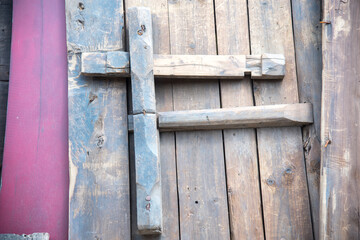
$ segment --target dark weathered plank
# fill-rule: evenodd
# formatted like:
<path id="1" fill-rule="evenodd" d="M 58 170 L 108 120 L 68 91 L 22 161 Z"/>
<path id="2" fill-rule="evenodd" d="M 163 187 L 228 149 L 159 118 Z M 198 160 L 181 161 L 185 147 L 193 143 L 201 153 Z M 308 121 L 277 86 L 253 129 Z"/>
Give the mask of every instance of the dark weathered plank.
<path id="1" fill-rule="evenodd" d="M 179 198 L 180 210 L 180 234 L 182 239 L 229 239 L 229 223 L 227 201 L 222 131 L 204 131 L 202 132 L 182 132 L 176 133 L 176 144 Z M 216 55 L 216 46 L 213 1 L 168 1 L 171 47 L 171 54 L 185 54 L 189 55 L 202 54 Z M 173 82 L 173 92 L 174 110 L 207 109 L 220 107 L 219 84 L 217 80 L 201 80 L 188 82 Z"/>
<path id="2" fill-rule="evenodd" d="M 48 240 L 50 239 L 50 235 L 47 233 L 34 233 L 29 235 L 23 234 L 24 235 L 10 234 L 0 234 L 0 239 L 3 240 Z"/>
<path id="3" fill-rule="evenodd" d="M 277 80 L 283 78 L 285 74 L 285 59 L 283 55 L 279 54 L 247 55 L 161 55 L 157 54 L 153 56 L 153 67 L 154 75 L 159 78 L 201 78 L 206 79 L 210 78 L 223 79 L 243 79 L 246 73 L 250 75 L 255 79 L 273 79 Z M 114 51 L 110 52 L 87 52 L 82 54 L 82 66 L 81 73 L 85 75 L 95 76 L 100 75 L 107 75 L 123 77 L 128 77 L 130 73 L 129 53 L 120 51 Z"/>
<path id="4" fill-rule="evenodd" d="M 321 156 L 322 164 L 321 168 L 320 225 L 320 239 L 360 239 L 359 212 L 359 189 L 360 133 L 359 125 L 360 119 L 360 58 L 360 33 L 359 29 L 360 23 L 360 1 L 354 0 L 343 1 L 333 0 L 324 0 L 324 20 L 329 21 L 323 28 L 323 88 L 321 126 Z"/>
<path id="5" fill-rule="evenodd" d="M 11 43 L 12 21 L 12 1 L 0 1 L 0 80 L 9 80 L 10 55 Z"/>
<path id="6" fill-rule="evenodd" d="M 297 71 L 299 94 L 300 102 L 309 102 L 313 104 L 314 124 L 303 128 L 303 142 L 305 153 L 308 186 L 309 190 L 312 215 L 313 227 L 315 239 L 319 238 L 319 216 L 320 176 L 320 143 L 321 99 L 321 80 L 322 62 L 321 58 L 322 54 L 321 49 L 321 26 L 320 22 L 321 10 L 321 1 L 313 0 L 292 0 L 292 12 L 294 32 Z"/>
<path id="7" fill-rule="evenodd" d="M 134 125 L 134 140 L 135 160 L 136 182 L 137 222 L 137 228 L 140 233 L 148 235 L 161 233 L 162 229 L 162 207 L 161 178 L 159 152 L 159 134 L 157 128 L 156 106 L 155 99 L 155 87 L 153 71 L 153 61 L 152 24 L 150 8 L 138 7 L 127 8 L 128 29 L 131 71 L 132 101 L 132 106 Z"/>
<path id="8" fill-rule="evenodd" d="M 162 234 L 153 236 L 152 237 L 139 235 L 136 225 L 136 209 L 133 203 L 132 206 L 132 233 L 134 239 L 168 239 L 175 240 L 179 238 L 178 206 L 177 189 L 175 153 L 175 148 L 174 133 L 160 133 L 160 149 L 161 171 L 162 198 L 163 216 L 163 227 Z M 126 0 L 125 3 L 126 7 L 130 7 L 139 6 L 151 8 L 152 18 L 153 36 L 155 36 L 153 40 L 153 48 L 155 54 L 170 54 L 169 32 L 168 21 L 168 14 L 167 1 L 165 0 L 152 1 L 134 0 Z M 169 111 L 173 110 L 172 91 L 172 83 L 168 80 L 163 80 L 156 83 L 155 87 L 156 91 L 156 105 L 157 111 Z M 132 190 L 132 199 L 135 199 L 134 195 L 135 193 L 135 181 L 131 182 Z M 131 163 L 134 158 L 130 155 Z"/>
<path id="9" fill-rule="evenodd" d="M 4 82 L 0 81 L 0 188 L 1 186 L 1 173 L 3 156 L 4 144 L 5 131 L 6 123 L 7 110 L 8 92 L 8 82 Z"/>
<path id="10" fill-rule="evenodd" d="M 260 170 L 262 191 L 265 231 L 266 239 L 313 239 L 309 199 L 306 176 L 301 131 L 300 127 L 282 128 L 257 129 Z M 299 103 L 296 72 L 290 0 L 267 0 L 261 1 L 249 0 L 250 37 L 252 54 L 260 54 L 264 52 L 275 52 L 284 54 L 286 59 L 286 75 L 282 82 L 254 81 L 254 87 L 255 101 L 256 105 L 267 105 L 285 103 Z"/>
<path id="11" fill-rule="evenodd" d="M 112 1 L 88 0 L 79 2 L 67 0 L 66 5 L 67 33 L 69 72 L 68 92 L 69 98 L 69 137 L 70 181 L 69 239 L 130 239 L 130 213 L 129 190 L 128 145 L 126 87 L 125 81 L 92 78 L 80 75 L 81 54 L 77 53 L 83 51 L 97 51 L 124 50 L 123 25 L 123 8 L 122 1 Z"/>
<path id="12" fill-rule="evenodd" d="M 232 239 L 264 239 L 264 233 L 262 217 L 260 188 L 259 183 L 257 147 L 255 129 L 223 130 L 225 155 L 229 211 L 230 229 Z M 217 42 L 218 54 L 250 54 L 247 2 L 246 0 L 215 0 Z M 226 108 L 246 106 L 253 106 L 252 80 L 248 77 L 241 81 L 231 80 L 221 80 L 221 97 L 222 107 Z M 257 62 L 255 58 L 252 63 Z"/>

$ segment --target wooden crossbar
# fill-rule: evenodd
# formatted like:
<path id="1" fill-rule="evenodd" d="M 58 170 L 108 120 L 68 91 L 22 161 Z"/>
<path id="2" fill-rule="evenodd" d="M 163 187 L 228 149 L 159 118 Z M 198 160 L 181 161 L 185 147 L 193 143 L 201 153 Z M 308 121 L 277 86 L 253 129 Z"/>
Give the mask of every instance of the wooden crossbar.
<path id="1" fill-rule="evenodd" d="M 155 77 L 162 78 L 199 78 L 207 79 L 211 78 L 228 79 L 241 79 L 247 74 L 251 75 L 252 79 L 282 79 L 285 74 L 285 59 L 283 55 L 279 54 L 245 55 L 155 55 L 153 56 L 154 62 L 153 69 Z M 119 77 L 130 77 L 130 71 L 129 52 L 112 51 L 110 52 L 90 52 L 82 53 L 81 68 L 81 73 L 85 75 L 101 76 L 102 75 L 111 75 Z"/>
<path id="2" fill-rule="evenodd" d="M 195 110 L 183 111 L 157 112 L 158 126 L 160 132 L 173 131 L 213 130 L 218 129 L 256 128 L 273 127 L 282 127 L 301 126 L 311 124 L 313 123 L 313 109 L 311 103 L 301 103 L 297 104 L 287 104 L 260 106 L 255 106 L 217 109 Z M 128 122 L 129 131 L 133 131 L 133 115 L 129 115 Z"/>

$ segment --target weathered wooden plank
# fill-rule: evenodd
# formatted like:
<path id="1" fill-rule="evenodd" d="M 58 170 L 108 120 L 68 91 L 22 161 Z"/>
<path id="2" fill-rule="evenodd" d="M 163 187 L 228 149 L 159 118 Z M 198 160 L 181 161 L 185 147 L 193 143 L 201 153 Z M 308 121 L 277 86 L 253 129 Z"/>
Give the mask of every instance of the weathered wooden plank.
<path id="1" fill-rule="evenodd" d="M 206 78 L 204 79 L 212 78 L 227 79 L 231 78 L 240 79 L 244 78 L 245 74 L 250 74 L 255 79 L 282 79 L 285 74 L 285 59 L 283 55 L 279 54 L 247 55 L 159 55 L 157 54 L 153 56 L 153 65 L 154 75 L 159 78 Z M 116 76 L 127 77 L 130 75 L 130 69 L 129 56 L 128 52 L 115 51 L 111 52 L 87 52 L 82 54 L 82 74 L 94 76 L 107 74 Z"/>
<path id="2" fill-rule="evenodd" d="M 322 62 L 321 58 L 322 54 L 321 49 L 321 28 L 320 24 L 321 12 L 321 1 L 311 0 L 292 0 L 292 12 L 294 32 L 297 71 L 299 94 L 300 102 L 308 102 L 313 103 L 314 125 L 304 126 L 303 131 L 303 142 L 305 153 L 305 157 L 307 176 L 311 207 L 313 227 L 315 239 L 319 239 L 319 223 L 320 169 L 320 143 L 321 99 L 321 80 Z"/>
<path id="3" fill-rule="evenodd" d="M 29 235 L 23 234 L 24 235 L 10 234 L 0 234 L 0 239 L 5 240 L 48 240 L 50 239 L 50 235 L 47 233 L 34 233 Z"/>
<path id="4" fill-rule="evenodd" d="M 157 129 L 156 118 L 155 86 L 153 73 L 152 26 L 151 13 L 149 8 L 139 7 L 127 8 L 128 27 L 131 70 L 132 102 L 134 117 L 134 140 L 135 160 L 136 182 L 137 222 L 137 228 L 140 233 L 145 235 L 158 234 L 162 232 L 162 203 L 160 161 L 159 156 L 159 134 Z"/>
<path id="5" fill-rule="evenodd" d="M 301 130 L 298 126 L 290 128 L 265 128 L 257 130 L 261 185 L 263 204 L 265 231 L 265 238 L 270 239 L 313 239 L 311 217 L 302 143 Z M 254 81 L 255 105 L 264 105 L 286 103 L 299 103 L 294 48 L 290 0 L 267 0 L 261 1 L 249 0 L 250 37 L 252 54 L 259 54 L 263 52 L 274 52 L 284 54 L 286 59 L 286 75 L 282 82 L 274 82 Z"/>
<path id="6" fill-rule="evenodd" d="M 140 235 L 137 230 L 136 223 L 136 209 L 132 203 L 132 230 L 134 239 L 169 239 L 174 240 L 179 239 L 178 205 L 175 153 L 175 144 L 174 133 L 160 133 L 160 140 L 161 179 L 162 191 L 163 224 L 162 235 L 146 236 Z M 168 23 L 168 13 L 167 0 L 148 1 L 138 0 L 126 0 L 124 4 L 128 7 L 141 6 L 151 8 L 152 20 L 153 36 L 157 36 L 153 38 L 153 45 L 154 53 L 159 54 L 170 54 L 169 30 Z M 156 105 L 157 111 L 169 111 L 173 110 L 172 91 L 172 85 L 170 80 L 164 80 L 156 83 L 155 87 L 156 91 Z M 134 158 L 130 155 L 131 163 Z M 132 195 L 136 194 L 132 189 Z M 133 190 L 136 186 L 132 184 Z"/>
<path id="7" fill-rule="evenodd" d="M 262 215 L 257 152 L 256 131 L 253 129 L 231 129 L 223 131 L 225 156 L 230 225 L 231 239 L 264 239 L 264 233 Z M 248 13 L 246 0 L 215 0 L 217 43 L 218 54 L 250 54 L 250 49 L 248 25 Z M 220 82 L 221 86 L 221 102 L 223 108 L 229 108 L 245 106 L 253 106 L 252 80 L 248 76 L 241 81 L 233 80 L 223 80 Z M 255 55 L 247 58 L 247 68 L 261 69 Z M 260 76 L 260 70 L 256 71 L 252 70 L 251 77 Z"/>
<path id="8" fill-rule="evenodd" d="M 129 39 L 129 46 L 131 63 L 131 75 L 132 97 L 132 108 L 133 114 L 146 113 L 156 113 L 155 88 L 153 69 L 153 49 L 151 12 L 148 8 L 138 7 L 133 8 L 128 8 L 127 11 Z"/>
<path id="9" fill-rule="evenodd" d="M 12 21 L 12 1 L 0 1 L 0 80 L 9 80 L 10 55 L 11 43 Z"/>
<path id="10" fill-rule="evenodd" d="M 221 109 L 197 110 L 166 112 L 158 112 L 158 127 L 163 131 L 197 130 L 206 129 L 223 129 L 246 128 L 278 127 L 289 126 L 300 126 L 313 123 L 312 104 L 284 104 L 282 105 L 275 105 L 251 107 L 225 108 Z"/>
<path id="11" fill-rule="evenodd" d="M 182 239 L 229 239 L 229 225 L 227 201 L 222 131 L 203 131 L 201 132 L 176 132 L 176 145 L 178 180 L 180 227 L 180 234 Z M 205 54 L 216 55 L 216 46 L 213 1 L 168 1 L 171 48 L 171 54 L 184 54 L 188 55 Z M 173 91 L 174 111 L 182 110 L 216 108 L 220 108 L 219 85 L 218 80 L 198 80 L 200 81 L 183 82 L 173 81 Z"/>
<path id="12" fill-rule="evenodd" d="M 128 144 L 126 87 L 125 81 L 115 81 L 111 79 L 101 79 L 84 76 L 80 74 L 81 55 L 78 51 L 109 51 L 124 50 L 123 25 L 123 8 L 122 1 L 111 1 L 89 0 L 78 2 L 67 0 L 66 5 L 69 75 L 68 89 L 69 101 L 69 137 L 70 181 L 69 239 L 130 239 L 130 212 L 129 189 Z"/>
<path id="13" fill-rule="evenodd" d="M 156 114 L 139 114 L 133 116 L 134 122 L 134 140 L 135 160 L 136 182 L 136 193 L 137 215 L 137 228 L 141 234 L 152 234 L 161 233 L 162 227 L 162 214 L 161 181 L 159 151 L 159 139 L 156 123 Z"/>
<path id="14" fill-rule="evenodd" d="M 345 1 L 325 0 L 324 5 L 324 20 L 331 22 L 323 27 L 322 41 L 323 51 L 323 86 L 321 124 L 321 157 L 322 163 L 321 167 L 320 202 L 320 239 L 360 239 L 359 212 L 359 189 L 360 131 L 359 125 L 360 119 L 360 58 L 360 33 L 359 29 L 360 23 L 360 1 L 353 0 Z"/>
<path id="15" fill-rule="evenodd" d="M 4 144 L 5 133 L 6 121 L 7 112 L 8 92 L 8 82 L 4 82 L 0 81 L 0 188 L 1 186 L 1 178 L 2 174 L 1 174 L 3 158 Z"/>
<path id="16" fill-rule="evenodd" d="M 171 131 L 211 130 L 222 129 L 253 128 L 284 127 L 295 126 L 303 126 L 313 123 L 313 117 L 312 104 L 308 103 L 302 104 L 285 104 L 261 106 L 214 109 L 212 109 L 176 111 L 162 112 L 158 112 L 158 129 L 163 132 Z M 133 119 L 135 115 L 128 115 L 128 123 L 129 131 L 133 131 L 134 127 Z"/>

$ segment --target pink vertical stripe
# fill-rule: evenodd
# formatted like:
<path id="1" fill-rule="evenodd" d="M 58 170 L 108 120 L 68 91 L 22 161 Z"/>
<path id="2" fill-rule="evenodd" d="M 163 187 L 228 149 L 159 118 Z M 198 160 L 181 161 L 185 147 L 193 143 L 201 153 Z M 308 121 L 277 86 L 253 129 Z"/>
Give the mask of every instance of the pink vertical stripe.
<path id="1" fill-rule="evenodd" d="M 13 24 L 12 47 L 8 110 L 3 167 L 3 184 L 0 194 L 0 233 L 18 233 L 49 232 L 52 240 L 67 239 L 68 217 L 68 162 L 67 75 L 65 21 L 64 0 L 13 0 Z"/>

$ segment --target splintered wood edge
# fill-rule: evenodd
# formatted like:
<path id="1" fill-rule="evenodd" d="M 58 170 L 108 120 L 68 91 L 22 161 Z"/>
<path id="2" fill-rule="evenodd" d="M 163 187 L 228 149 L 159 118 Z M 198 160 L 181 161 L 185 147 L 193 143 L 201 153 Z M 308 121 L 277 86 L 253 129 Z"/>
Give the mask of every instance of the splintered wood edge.
<path id="1" fill-rule="evenodd" d="M 276 79 L 282 79 L 285 75 L 285 57 L 281 54 L 266 54 L 259 55 L 161 55 L 153 54 L 154 66 L 153 70 L 156 78 L 186 78 L 207 79 L 211 78 L 222 79 L 242 79 L 246 74 L 250 74 L 253 79 L 265 79 L 269 80 Z M 100 76 L 107 75 L 121 77 L 130 77 L 130 71 L 129 52 L 113 51 L 111 52 L 86 52 L 82 53 L 81 66 L 81 73 L 85 75 Z"/>
<path id="2" fill-rule="evenodd" d="M 300 103 L 296 104 L 285 104 L 261 106 L 256 106 L 218 109 L 198 110 L 164 112 L 157 113 L 158 121 L 158 128 L 160 132 L 174 131 L 209 130 L 222 129 L 255 128 L 278 127 L 305 126 L 303 125 L 313 124 L 313 109 L 311 103 Z M 133 131 L 133 115 L 128 115 L 128 127 L 129 131 Z"/>

